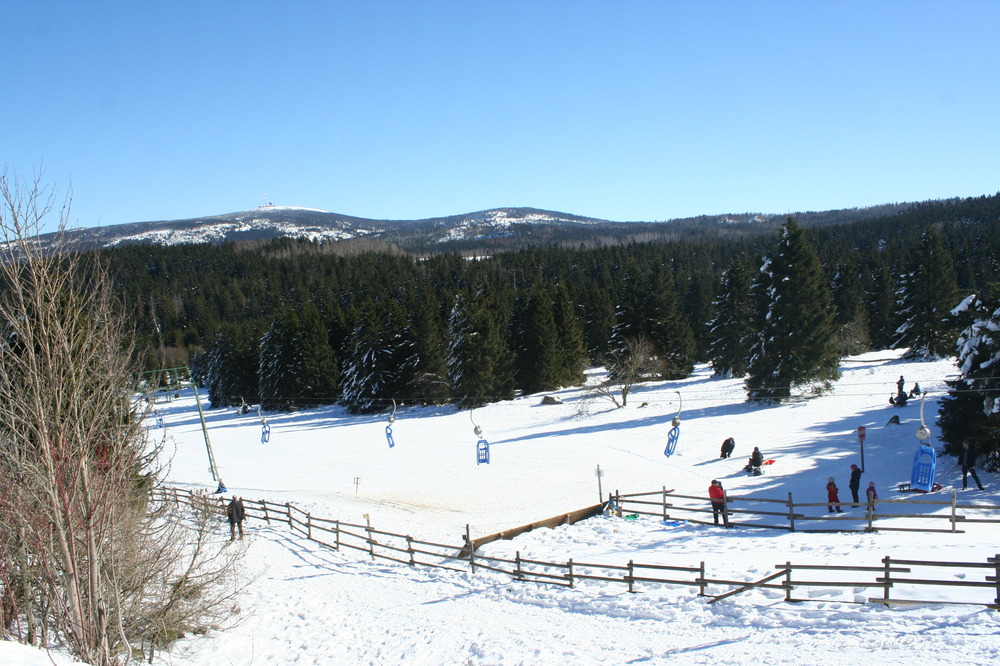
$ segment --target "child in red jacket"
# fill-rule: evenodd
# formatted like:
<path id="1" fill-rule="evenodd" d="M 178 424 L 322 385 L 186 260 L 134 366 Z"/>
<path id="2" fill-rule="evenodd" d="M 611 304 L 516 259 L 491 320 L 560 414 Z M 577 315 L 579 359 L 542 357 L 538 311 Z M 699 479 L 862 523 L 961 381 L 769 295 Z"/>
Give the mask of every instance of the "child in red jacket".
<path id="1" fill-rule="evenodd" d="M 830 477 L 826 486 L 828 495 L 828 512 L 842 512 L 838 494 L 838 490 L 833 477 Z"/>

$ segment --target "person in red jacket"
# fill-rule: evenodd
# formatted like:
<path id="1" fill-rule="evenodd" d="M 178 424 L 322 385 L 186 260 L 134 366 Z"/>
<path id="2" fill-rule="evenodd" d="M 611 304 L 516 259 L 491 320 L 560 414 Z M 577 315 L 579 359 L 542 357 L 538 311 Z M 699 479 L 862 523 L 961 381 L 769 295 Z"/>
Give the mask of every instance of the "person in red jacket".
<path id="1" fill-rule="evenodd" d="M 833 477 L 830 476 L 826 487 L 828 495 L 828 512 L 842 512 L 839 499 L 838 488 Z"/>
<path id="2" fill-rule="evenodd" d="M 725 527 L 729 527 L 728 513 L 726 510 L 726 501 L 725 492 L 720 481 L 713 479 L 708 491 L 712 508 L 714 523 L 718 526 L 720 513 L 723 518 L 723 523 Z"/>

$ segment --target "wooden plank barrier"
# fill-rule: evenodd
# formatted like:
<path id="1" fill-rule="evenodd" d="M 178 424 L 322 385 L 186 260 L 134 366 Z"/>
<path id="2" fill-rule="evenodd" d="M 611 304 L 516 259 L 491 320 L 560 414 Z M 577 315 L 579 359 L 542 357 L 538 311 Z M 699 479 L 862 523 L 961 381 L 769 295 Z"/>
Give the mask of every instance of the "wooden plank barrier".
<path id="1" fill-rule="evenodd" d="M 633 593 L 637 583 L 694 587 L 712 603 L 758 588 L 784 590 L 786 602 L 816 601 L 792 597 L 793 590 L 803 587 L 875 588 L 882 590 L 882 597 L 869 597 L 866 601 L 891 606 L 910 604 L 970 603 L 1000 610 L 1000 554 L 981 562 L 948 562 L 907 560 L 884 557 L 881 566 L 799 565 L 788 562 L 774 566 L 779 570 L 757 581 L 737 581 L 708 578 L 703 560 L 698 566 L 647 564 L 629 560 L 626 565 L 581 562 L 571 558 L 564 562 L 549 562 L 522 557 L 518 550 L 513 560 L 476 553 L 477 547 L 498 539 L 508 539 L 537 527 L 570 524 L 601 512 L 603 505 L 596 505 L 474 540 L 467 525 L 463 547 L 432 542 L 374 528 L 366 514 L 365 525 L 317 517 L 292 505 L 244 499 L 248 518 L 287 523 L 291 530 L 316 543 L 338 550 L 345 548 L 368 554 L 372 561 L 381 559 L 413 567 L 426 566 L 453 571 L 484 570 L 506 575 L 523 582 L 574 588 L 579 581 L 598 581 L 624 585 Z M 677 495 L 664 490 L 611 497 L 620 506 L 625 503 L 660 507 L 660 512 L 630 511 L 668 520 L 674 511 L 701 514 L 711 512 L 707 497 Z M 895 584 L 921 586 L 947 586 L 995 590 L 993 603 L 925 601 L 895 597 L 890 592 Z M 195 511 L 224 515 L 227 503 L 224 497 L 208 497 L 201 493 L 172 487 L 153 490 L 153 500 L 188 506 Z M 757 511 L 750 509 L 728 510 L 731 515 L 787 517 L 789 524 L 776 527 L 795 530 L 794 520 L 822 520 L 825 516 L 809 517 L 803 510 L 826 505 L 826 502 L 795 504 L 790 493 L 787 500 L 735 497 L 731 501 L 785 504 L 787 512 Z M 900 577 L 912 572 L 912 567 L 943 567 L 988 570 L 982 580 Z M 895 517 L 944 518 L 952 522 L 952 531 L 959 522 L 999 522 L 995 519 L 967 519 L 956 510 L 992 510 L 1000 508 L 958 504 L 952 498 L 949 516 L 877 514 L 879 518 Z M 875 574 L 871 580 L 808 580 L 805 572 L 843 572 L 865 572 Z M 875 505 L 865 507 L 866 516 L 854 519 L 863 522 L 873 520 Z M 709 594 L 708 587 L 732 587 L 721 594 Z M 697 501 L 701 506 L 680 505 L 676 500 Z M 685 521 L 697 524 L 712 524 L 687 517 Z M 754 527 L 771 527 L 763 524 L 734 523 Z M 634 499 L 655 496 L 660 502 Z M 926 500 L 916 500 L 922 504 L 941 504 Z M 886 502 L 905 503 L 899 499 Z M 842 519 L 836 515 L 826 520 Z"/>

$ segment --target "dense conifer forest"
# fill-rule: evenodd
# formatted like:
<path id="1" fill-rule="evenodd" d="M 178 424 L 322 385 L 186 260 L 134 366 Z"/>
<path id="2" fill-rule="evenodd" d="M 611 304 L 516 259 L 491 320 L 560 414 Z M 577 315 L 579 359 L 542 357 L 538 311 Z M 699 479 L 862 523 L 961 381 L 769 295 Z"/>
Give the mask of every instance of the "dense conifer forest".
<path id="1" fill-rule="evenodd" d="M 287 240 L 223 245 L 129 246 L 103 251 L 145 342 L 148 369 L 188 365 L 209 391 L 213 406 L 260 404 L 267 409 L 287 409 L 338 402 L 359 413 L 404 404 L 454 403 L 467 406 L 582 382 L 584 368 L 593 363 L 619 370 L 641 340 L 651 363 L 635 366 L 644 378 L 680 379 L 698 362 L 709 362 L 721 375 L 748 376 L 748 398 L 782 398 L 790 386 L 831 378 L 839 356 L 895 346 L 911 348 L 911 354 L 955 354 L 961 324 L 950 311 L 973 292 L 985 303 L 995 302 L 1000 259 L 1000 195 L 996 196 L 916 204 L 892 215 L 844 224 L 800 227 L 791 219 L 780 232 L 709 239 L 625 243 L 596 247 L 537 246 L 470 259 L 455 252 L 416 255 L 398 250 L 358 252 L 337 244 Z M 823 357 L 819 368 L 769 367 L 767 354 Z M 807 312 L 814 336 L 796 342 L 804 349 L 781 349 L 782 341 L 801 327 Z M 799 300 L 791 310 L 775 305 L 782 289 Z M 778 378 L 777 391 L 767 383 Z"/>

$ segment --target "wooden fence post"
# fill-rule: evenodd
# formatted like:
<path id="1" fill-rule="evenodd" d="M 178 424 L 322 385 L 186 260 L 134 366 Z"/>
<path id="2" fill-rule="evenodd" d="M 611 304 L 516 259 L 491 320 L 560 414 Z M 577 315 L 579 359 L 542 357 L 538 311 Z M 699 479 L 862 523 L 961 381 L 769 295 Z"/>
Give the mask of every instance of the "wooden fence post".
<path id="1" fill-rule="evenodd" d="M 307 538 L 308 540 L 312 540 L 311 529 L 312 525 L 311 524 L 311 513 L 307 512 L 306 516 Z"/>
<path id="2" fill-rule="evenodd" d="M 369 514 L 364 514 L 366 522 L 366 528 L 367 538 L 369 545 L 369 550 L 371 557 L 372 561 L 375 561 L 375 556 L 374 541 L 372 537 L 371 530 L 370 518 Z"/>
<path id="3" fill-rule="evenodd" d="M 794 506 L 792 492 L 788 492 L 788 506 L 789 512 L 788 516 L 790 525 L 790 531 L 793 532 L 795 531 L 794 515 Z"/>
<path id="4" fill-rule="evenodd" d="M 628 593 L 634 593 L 634 562 L 630 559 L 628 563 L 628 573 L 627 577 L 628 587 Z"/>
<path id="5" fill-rule="evenodd" d="M 957 491 L 953 490 L 951 500 L 951 525 L 953 533 L 957 531 Z"/>
<path id="6" fill-rule="evenodd" d="M 891 578 L 891 560 L 890 556 L 886 556 L 883 558 L 884 568 L 884 599 L 887 603 L 890 597 L 890 589 L 892 585 Z"/>
<path id="7" fill-rule="evenodd" d="M 786 561 L 785 574 L 785 602 L 791 602 L 791 593 L 793 588 L 792 583 L 792 565 L 790 561 Z"/>
<path id="8" fill-rule="evenodd" d="M 516 551 L 515 564 L 515 576 L 517 580 L 523 580 L 523 575 L 521 567 L 521 562 L 520 551 Z"/>
<path id="9" fill-rule="evenodd" d="M 987 561 L 992 561 L 995 566 L 995 572 L 994 581 L 996 585 L 996 591 L 997 595 L 993 603 L 1000 606 L 1000 554 L 995 554 L 994 558 L 988 558 Z"/>
<path id="10" fill-rule="evenodd" d="M 409 556 L 409 563 L 411 567 L 415 565 L 415 555 L 412 542 L 412 537 L 408 535 L 406 538 L 407 544 L 407 549 Z"/>
<path id="11" fill-rule="evenodd" d="M 700 583 L 699 588 L 699 596 L 706 596 L 706 586 L 707 588 L 705 569 L 705 562 L 701 560 L 700 565 L 700 575 L 699 579 Z"/>
<path id="12" fill-rule="evenodd" d="M 335 550 L 339 552 L 340 550 L 340 523 L 339 519 L 334 521 L 335 523 L 335 528 L 334 532 L 335 536 Z"/>
<path id="13" fill-rule="evenodd" d="M 270 521 L 268 511 L 268 505 L 269 503 L 265 499 L 262 503 L 263 507 L 264 518 L 267 524 L 270 525 Z"/>
<path id="14" fill-rule="evenodd" d="M 476 572 L 474 556 L 475 547 L 471 539 L 470 525 L 468 523 L 466 526 L 465 540 L 467 547 L 469 550 L 469 559 L 471 572 L 474 574 Z"/>
<path id="15" fill-rule="evenodd" d="M 874 531 L 873 525 L 874 515 L 875 500 L 869 496 L 867 506 L 867 525 L 865 531 L 870 532 Z"/>
<path id="16" fill-rule="evenodd" d="M 662 500 L 663 504 L 662 509 L 662 520 L 666 521 L 668 516 L 667 513 L 667 490 L 665 485 L 661 488 L 663 489 Z"/>
<path id="17" fill-rule="evenodd" d="M 567 574 L 569 581 L 569 585 L 570 589 L 574 589 L 573 566 L 573 560 L 571 557 L 568 561 L 567 566 L 568 573 Z"/>
<path id="18" fill-rule="evenodd" d="M 723 490 L 723 496 L 722 511 L 724 523 L 724 527 L 728 528 L 730 527 L 729 506 L 729 499 L 727 490 Z"/>
<path id="19" fill-rule="evenodd" d="M 290 528 L 293 528 L 292 515 L 291 504 L 288 502 L 286 502 L 286 510 L 287 520 Z"/>

